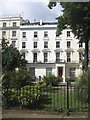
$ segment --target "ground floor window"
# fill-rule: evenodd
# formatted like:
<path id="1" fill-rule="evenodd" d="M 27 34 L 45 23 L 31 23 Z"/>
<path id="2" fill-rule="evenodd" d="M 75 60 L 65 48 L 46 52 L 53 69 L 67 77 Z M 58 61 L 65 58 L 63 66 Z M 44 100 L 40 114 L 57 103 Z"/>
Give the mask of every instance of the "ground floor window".
<path id="1" fill-rule="evenodd" d="M 33 62 L 37 62 L 37 53 L 33 53 Z"/>
<path id="2" fill-rule="evenodd" d="M 46 75 L 47 75 L 51 73 L 52 73 L 52 68 L 46 68 Z"/>
<path id="3" fill-rule="evenodd" d="M 63 76 L 63 67 L 58 67 L 58 76 L 61 77 Z"/>
<path id="4" fill-rule="evenodd" d="M 75 67 L 71 67 L 69 71 L 70 72 L 70 76 L 74 76 L 75 77 L 76 68 Z"/>
<path id="5" fill-rule="evenodd" d="M 29 71 L 33 77 L 34 75 L 35 77 L 35 67 L 31 67 L 30 66 Z"/>
<path id="6" fill-rule="evenodd" d="M 44 53 L 44 62 L 48 62 L 48 53 Z"/>

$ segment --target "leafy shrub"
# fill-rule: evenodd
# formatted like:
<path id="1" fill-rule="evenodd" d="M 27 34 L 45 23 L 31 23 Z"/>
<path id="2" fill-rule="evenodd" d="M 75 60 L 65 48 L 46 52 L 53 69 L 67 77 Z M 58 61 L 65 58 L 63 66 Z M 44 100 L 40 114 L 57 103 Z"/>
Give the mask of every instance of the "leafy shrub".
<path id="1" fill-rule="evenodd" d="M 39 82 L 41 83 L 30 85 L 29 85 L 19 88 L 21 89 L 12 88 L 4 89 L 3 92 L 3 96 L 4 100 L 3 101 L 3 105 L 8 107 L 12 106 L 27 107 L 31 105 L 38 100 L 39 100 L 40 96 L 41 98 L 42 92 L 43 82 Z"/>
<path id="2" fill-rule="evenodd" d="M 62 78 L 58 76 L 56 78 L 56 76 L 52 74 L 49 74 L 45 76 L 44 75 L 43 79 L 45 82 L 47 87 L 48 85 L 53 86 L 58 85 L 58 83 L 62 81 Z"/>
<path id="3" fill-rule="evenodd" d="M 90 78 L 90 70 L 88 70 L 88 71 L 83 73 L 83 74 L 79 76 L 75 84 L 76 88 L 76 94 L 78 99 L 82 102 L 88 102 L 88 87 L 90 83 L 90 82 L 88 82 Z"/>
<path id="4" fill-rule="evenodd" d="M 3 79 L 2 80 L 2 84 L 3 88 L 15 88 L 19 89 L 24 86 L 29 85 L 31 84 L 32 78 L 31 74 L 25 70 L 20 69 L 19 71 L 7 72 L 5 73 Z"/>

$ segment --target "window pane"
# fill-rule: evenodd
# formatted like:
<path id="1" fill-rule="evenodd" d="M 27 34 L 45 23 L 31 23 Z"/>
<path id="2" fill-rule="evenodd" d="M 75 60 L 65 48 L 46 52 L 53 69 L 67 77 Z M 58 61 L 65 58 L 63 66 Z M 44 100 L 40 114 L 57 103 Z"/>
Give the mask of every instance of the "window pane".
<path id="1" fill-rule="evenodd" d="M 35 67 L 30 67 L 29 70 L 32 76 L 35 76 Z"/>
<path id="2" fill-rule="evenodd" d="M 60 62 L 60 53 L 56 53 L 56 62 Z"/>
<path id="3" fill-rule="evenodd" d="M 26 32 L 22 32 L 22 38 L 26 38 Z"/>
<path id="4" fill-rule="evenodd" d="M 44 48 L 48 48 L 48 42 L 44 42 Z"/>
<path id="5" fill-rule="evenodd" d="M 67 62 L 71 62 L 71 53 L 67 53 Z"/>
<path id="6" fill-rule="evenodd" d="M 67 37 L 70 37 L 70 31 L 67 31 Z"/>
<path id="7" fill-rule="evenodd" d="M 37 32 L 34 32 L 34 38 L 38 37 Z"/>
<path id="8" fill-rule="evenodd" d="M 48 31 L 45 31 L 44 33 L 44 37 L 48 37 Z"/>
<path id="9" fill-rule="evenodd" d="M 13 22 L 13 27 L 16 27 L 16 22 Z"/>
<path id="10" fill-rule="evenodd" d="M 70 41 L 67 41 L 67 48 L 70 48 L 71 44 Z"/>
<path id="11" fill-rule="evenodd" d="M 46 68 L 46 75 L 50 75 L 48 74 L 52 73 L 52 68 Z"/>
<path id="12" fill-rule="evenodd" d="M 47 62 L 48 60 L 48 53 L 44 53 L 44 62 Z"/>
<path id="13" fill-rule="evenodd" d="M 37 42 L 34 42 L 34 48 L 37 48 Z"/>
<path id="14" fill-rule="evenodd" d="M 71 67 L 69 71 L 70 71 L 70 76 L 74 76 L 75 78 L 75 74 L 76 68 L 75 67 Z"/>
<path id="15" fill-rule="evenodd" d="M 60 41 L 56 42 L 56 48 L 60 48 L 60 42 L 58 42 Z"/>
<path id="16" fill-rule="evenodd" d="M 6 23 L 3 23 L 3 27 L 6 27 Z"/>
<path id="17" fill-rule="evenodd" d="M 12 37 L 16 37 L 16 31 L 12 31 Z"/>
<path id="18" fill-rule="evenodd" d="M 12 41 L 12 46 L 15 47 L 16 45 L 16 41 Z"/>
<path id="19" fill-rule="evenodd" d="M 5 37 L 6 35 L 6 31 L 2 31 L 2 37 Z"/>
<path id="20" fill-rule="evenodd" d="M 37 62 L 37 53 L 33 53 L 33 62 Z"/>
<path id="21" fill-rule="evenodd" d="M 22 42 L 22 48 L 26 48 L 26 42 Z"/>

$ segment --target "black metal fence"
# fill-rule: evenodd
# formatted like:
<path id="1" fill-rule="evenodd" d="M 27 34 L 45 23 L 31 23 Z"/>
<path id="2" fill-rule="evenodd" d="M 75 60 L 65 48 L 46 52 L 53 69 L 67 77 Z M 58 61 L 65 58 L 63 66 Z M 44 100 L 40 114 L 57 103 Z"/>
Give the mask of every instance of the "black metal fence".
<path id="1" fill-rule="evenodd" d="M 54 111 L 57 112 L 84 112 L 88 111 L 88 103 L 84 101 L 84 99 L 79 100 L 80 96 L 80 93 L 81 89 L 77 88 L 74 86 L 69 85 L 68 81 L 67 84 L 68 85 L 53 86 L 49 86 L 37 85 L 24 87 L 21 89 L 8 88 L 4 88 L 3 93 L 3 107 L 6 108 L 13 108 L 11 107 L 18 108 L 25 108 L 33 110 L 49 111 L 50 112 Z M 82 88 L 82 98 L 84 98 L 84 93 L 83 91 L 87 88 Z"/>

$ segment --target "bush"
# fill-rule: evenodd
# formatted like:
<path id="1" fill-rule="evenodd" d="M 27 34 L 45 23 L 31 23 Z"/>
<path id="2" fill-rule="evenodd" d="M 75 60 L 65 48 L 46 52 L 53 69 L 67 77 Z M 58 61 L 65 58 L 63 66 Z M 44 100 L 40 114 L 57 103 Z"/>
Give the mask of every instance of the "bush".
<path id="1" fill-rule="evenodd" d="M 85 102 L 88 103 L 88 87 L 90 82 L 88 82 L 90 78 L 90 70 L 86 71 L 88 72 L 85 72 L 81 75 L 80 75 L 76 81 L 75 85 L 76 87 L 76 91 L 77 97 L 81 102 Z"/>
<path id="2" fill-rule="evenodd" d="M 46 86 L 54 86 L 58 85 L 58 83 L 62 81 L 62 78 L 58 76 L 56 78 L 56 76 L 52 74 L 49 74 L 43 77 L 44 82 L 45 80 Z"/>
<path id="3" fill-rule="evenodd" d="M 32 86 L 28 85 L 20 88 L 21 89 L 12 88 L 4 89 L 3 92 L 3 99 L 4 97 L 3 101 L 3 105 L 9 107 L 13 106 L 26 107 L 30 107 L 30 105 L 31 105 L 38 100 L 40 99 L 38 98 L 40 98 L 42 94 L 43 82 L 39 82 L 41 83 L 30 85 Z"/>
<path id="4" fill-rule="evenodd" d="M 31 84 L 32 78 L 31 74 L 25 70 L 21 70 L 21 68 L 19 71 L 7 72 L 5 73 L 3 79 L 2 80 L 2 84 L 3 88 L 15 88 L 19 89 L 24 86 L 29 85 Z"/>

